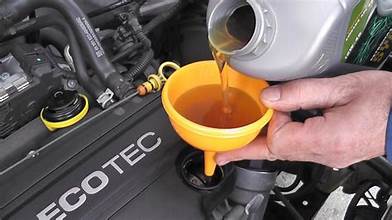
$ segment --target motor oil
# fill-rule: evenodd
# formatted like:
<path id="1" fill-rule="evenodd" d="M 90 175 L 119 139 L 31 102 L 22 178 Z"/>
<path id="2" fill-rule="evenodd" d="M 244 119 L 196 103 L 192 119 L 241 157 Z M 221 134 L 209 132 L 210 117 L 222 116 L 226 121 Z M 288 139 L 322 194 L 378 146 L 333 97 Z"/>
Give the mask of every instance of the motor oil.
<path id="1" fill-rule="evenodd" d="M 376 0 L 210 0 L 207 17 L 209 41 L 214 49 L 225 55 L 230 66 L 239 71 L 251 76 L 272 81 L 283 81 L 306 77 L 323 76 L 331 76 L 366 69 L 377 69 L 381 67 L 391 52 L 392 29 L 392 17 L 388 16 L 392 4 L 379 0 L 378 6 Z"/>
<path id="2" fill-rule="evenodd" d="M 207 127 L 225 129 L 236 128 L 251 124 L 257 121 L 263 116 L 257 103 L 248 95 L 244 92 L 236 88 L 229 87 L 225 92 L 227 96 L 226 97 L 230 107 L 230 112 L 225 111 L 225 103 L 224 98 L 222 95 L 222 87 L 218 84 L 213 85 L 207 85 L 194 88 L 180 96 L 174 105 L 175 109 L 184 117 L 193 122 Z"/>
<path id="3" fill-rule="evenodd" d="M 221 84 L 221 91 L 223 98 L 223 112 L 227 113 L 231 113 L 231 109 L 228 98 L 229 78 L 229 76 L 228 71 L 224 71 L 227 64 L 227 57 L 222 53 L 217 50 L 211 45 L 209 45 L 212 53 L 212 55 L 217 65 L 219 71 Z"/>
<path id="4" fill-rule="evenodd" d="M 230 101 L 230 96 L 229 77 L 229 73 L 223 69 L 224 70 L 220 71 L 221 87 L 221 92 L 223 100 L 223 112 L 224 114 L 228 114 L 232 113 L 232 109 Z"/>

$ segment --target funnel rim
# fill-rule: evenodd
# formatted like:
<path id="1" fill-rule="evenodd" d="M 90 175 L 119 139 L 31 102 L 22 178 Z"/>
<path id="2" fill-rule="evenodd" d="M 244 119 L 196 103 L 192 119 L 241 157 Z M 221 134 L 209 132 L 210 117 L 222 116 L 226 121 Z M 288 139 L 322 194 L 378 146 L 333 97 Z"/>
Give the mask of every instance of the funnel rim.
<path id="1" fill-rule="evenodd" d="M 176 112 L 174 108 L 171 110 L 166 110 L 171 120 L 172 120 L 177 124 L 188 129 L 191 129 L 193 133 L 205 136 L 212 137 L 222 136 L 223 135 L 228 138 L 237 138 L 241 137 L 246 136 L 253 133 L 257 130 L 262 130 L 272 117 L 273 113 L 273 109 L 268 109 L 262 118 L 250 124 L 241 127 L 235 128 L 216 128 L 204 126 L 196 123 L 188 119 L 177 112 Z M 178 120 L 174 120 L 175 117 Z M 164 104 L 164 108 L 167 109 L 165 106 Z M 176 115 L 174 116 L 170 114 Z"/>
<path id="2" fill-rule="evenodd" d="M 232 137 L 245 136 L 251 133 L 253 133 L 257 130 L 261 130 L 271 119 L 274 111 L 270 108 L 268 108 L 261 118 L 254 122 L 250 124 L 236 128 L 224 128 L 226 129 L 209 127 L 198 124 L 188 119 L 179 113 L 174 107 L 174 103 L 171 103 L 169 96 L 169 89 L 173 78 L 175 78 L 179 71 L 175 71 L 166 83 L 166 84 L 162 92 L 162 103 L 164 108 L 169 116 L 170 120 L 174 120 L 178 124 L 192 130 L 194 133 L 202 134 L 206 136 L 213 137 L 224 135 L 226 137 Z M 199 61 L 195 63 L 186 65 L 180 69 L 186 68 L 191 65 L 197 64 L 214 62 L 215 61 L 207 60 L 205 61 Z"/>

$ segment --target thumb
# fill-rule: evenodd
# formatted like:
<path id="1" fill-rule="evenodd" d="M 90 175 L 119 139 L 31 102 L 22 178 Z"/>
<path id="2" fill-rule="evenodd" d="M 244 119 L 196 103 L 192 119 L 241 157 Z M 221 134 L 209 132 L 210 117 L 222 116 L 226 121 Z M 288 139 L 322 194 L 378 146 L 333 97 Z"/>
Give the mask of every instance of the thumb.
<path id="1" fill-rule="evenodd" d="M 245 159 L 250 160 L 263 160 L 261 159 L 275 160 L 276 158 L 272 155 L 267 146 L 267 142 L 265 137 L 259 137 L 254 141 L 250 144 L 243 148 L 227 152 L 219 153 L 216 155 L 215 159 L 217 164 L 221 166 L 233 161 L 240 161 Z"/>
<path id="2" fill-rule="evenodd" d="M 340 76 L 342 77 L 317 79 L 306 79 L 298 80 L 266 88 L 262 93 L 261 98 L 264 104 L 269 107 L 284 112 L 289 112 L 301 109 L 307 109 L 330 108 L 334 106 L 345 105 L 353 99 L 354 91 L 358 86 L 356 78 L 349 76 Z"/>

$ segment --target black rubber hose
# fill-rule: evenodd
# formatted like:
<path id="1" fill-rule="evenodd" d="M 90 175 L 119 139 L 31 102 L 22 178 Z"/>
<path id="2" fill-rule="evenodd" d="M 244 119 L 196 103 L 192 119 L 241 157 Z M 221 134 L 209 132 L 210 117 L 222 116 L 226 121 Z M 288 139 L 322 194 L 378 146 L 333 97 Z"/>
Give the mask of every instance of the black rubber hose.
<path id="1" fill-rule="evenodd" d="M 147 49 L 151 48 L 152 42 L 151 44 L 151 40 L 145 35 L 146 34 L 142 32 L 144 31 L 138 31 L 136 34 L 136 36 L 141 43 L 143 44 L 144 48 L 149 48 Z"/>
<path id="2" fill-rule="evenodd" d="M 132 79 L 136 77 L 144 71 L 148 66 L 154 57 L 154 53 L 152 49 L 150 49 L 140 58 L 139 62 L 128 71 L 127 76 L 131 79 Z"/>
<path id="3" fill-rule="evenodd" d="M 171 18 L 182 8 L 184 4 L 181 2 L 184 0 L 179 0 L 179 2 L 170 9 L 166 12 L 168 13 L 163 13 L 154 18 L 145 25 L 144 24 L 143 31 L 146 34 L 148 34 L 157 27 L 161 25 L 163 23 L 167 21 Z"/>
<path id="4" fill-rule="evenodd" d="M 103 14 L 114 10 L 121 7 L 125 6 L 132 3 L 133 2 L 135 2 L 134 0 L 120 0 L 111 4 L 100 8 L 92 11 L 87 14 L 90 18 L 92 18 Z M 140 1 L 135 1 L 138 3 L 136 4 L 142 5 L 147 1 L 145 0 L 138 0 Z"/>
<path id="5" fill-rule="evenodd" d="M 61 13 L 74 31 L 76 37 L 89 61 L 90 65 L 104 83 L 107 86 L 115 93 L 118 98 L 123 98 L 131 91 L 131 85 L 118 73 L 113 65 L 108 59 L 102 46 L 89 19 L 77 4 L 72 0 L 2 0 L 0 3 L 0 33 L 5 31 L 14 24 L 20 21 L 29 15 L 30 13 L 36 9 L 44 7 L 55 9 Z"/>
<path id="6" fill-rule="evenodd" d="M 11 51 L 14 44 L 14 42 L 8 42 L 6 43 L 1 43 L 0 46 L 0 57 L 2 58 L 8 55 Z"/>
<path id="7" fill-rule="evenodd" d="M 115 55 L 111 58 L 111 62 L 115 63 L 125 58 L 135 51 L 136 50 L 143 46 L 142 45 L 141 43 L 136 43 L 120 52 Z"/>
<path id="8" fill-rule="evenodd" d="M 39 36 L 40 43 L 46 46 L 47 45 L 52 45 L 58 49 L 60 51 L 64 51 L 64 49 L 69 43 L 69 41 L 62 31 L 58 30 L 58 28 L 49 27 L 47 28 L 41 29 Z"/>
<path id="9" fill-rule="evenodd" d="M 129 4 L 133 2 L 133 0 L 120 0 L 111 4 L 100 8 L 90 12 L 87 15 L 91 18 L 95 17 L 100 15 L 111 11 L 121 7 Z"/>
<path id="10" fill-rule="evenodd" d="M 392 165 L 386 158 L 382 157 L 379 157 L 365 162 L 371 167 L 379 174 L 383 177 L 385 181 L 392 185 Z"/>
<path id="11" fill-rule="evenodd" d="M 77 79 L 90 95 L 92 95 L 96 100 L 105 90 L 96 84 L 95 85 L 87 73 L 87 69 L 83 59 L 82 53 L 77 40 L 72 31 L 70 27 L 62 18 L 50 16 L 42 16 L 23 22 L 17 24 L 8 30 L 3 36 L 2 40 L 7 40 L 19 36 L 23 36 L 28 33 L 43 29 L 44 28 L 52 26 L 56 26 L 60 28 L 64 33 L 67 37 L 70 45 L 72 55 L 76 69 Z"/>
<path id="12" fill-rule="evenodd" d="M 279 189 L 275 188 L 274 187 L 273 191 L 275 194 L 277 198 L 279 198 L 289 211 L 292 215 L 292 217 L 296 220 L 304 220 L 304 219 L 301 215 L 291 203 L 281 192 Z"/>

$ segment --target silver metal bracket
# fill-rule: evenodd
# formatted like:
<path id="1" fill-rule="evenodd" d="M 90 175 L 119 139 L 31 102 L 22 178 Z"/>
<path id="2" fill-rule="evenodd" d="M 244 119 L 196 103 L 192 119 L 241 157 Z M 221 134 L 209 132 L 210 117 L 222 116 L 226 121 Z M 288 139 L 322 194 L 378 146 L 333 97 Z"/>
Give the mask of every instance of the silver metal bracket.
<path id="1" fill-rule="evenodd" d="M 245 210 L 245 214 L 249 216 L 252 213 L 260 207 L 264 200 L 264 196 L 262 194 L 258 194 L 246 205 Z"/>
<path id="2" fill-rule="evenodd" d="M 114 104 L 113 96 L 114 98 L 114 92 L 107 88 L 106 91 L 99 96 L 96 101 L 104 109 L 111 105 L 113 102 Z"/>

